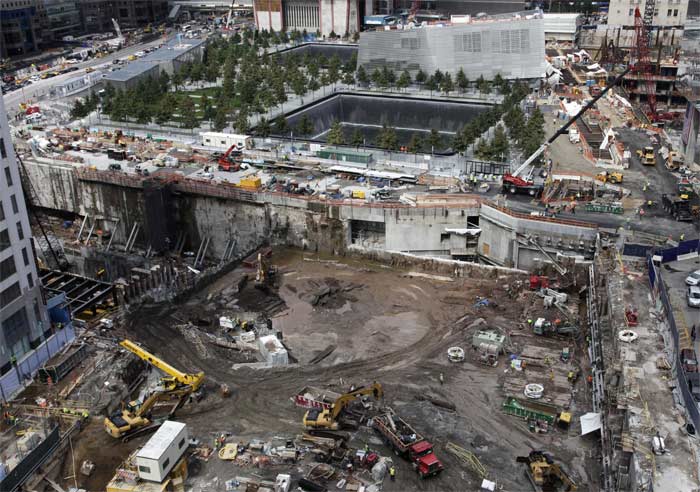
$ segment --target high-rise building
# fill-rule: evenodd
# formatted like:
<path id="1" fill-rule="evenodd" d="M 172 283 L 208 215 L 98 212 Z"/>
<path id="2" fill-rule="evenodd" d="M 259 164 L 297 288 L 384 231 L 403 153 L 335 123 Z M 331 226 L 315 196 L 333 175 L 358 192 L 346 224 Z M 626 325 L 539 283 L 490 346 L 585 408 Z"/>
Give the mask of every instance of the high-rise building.
<path id="1" fill-rule="evenodd" d="M 42 40 L 42 23 L 46 21 L 42 0 L 0 0 L 0 58 L 6 58 L 12 56 L 20 56 L 34 53 L 39 51 Z"/>
<path id="2" fill-rule="evenodd" d="M 688 12 L 689 0 L 654 0 L 654 9 L 653 26 L 682 26 L 685 24 Z M 635 9 L 639 8 L 643 16 L 646 5 L 646 0 L 611 0 L 609 4 L 608 17 L 608 25 L 615 26 L 633 26 L 635 22 L 634 17 Z"/>
<path id="3" fill-rule="evenodd" d="M 0 398 L 7 399 L 21 384 L 63 345 L 74 337 L 71 324 L 66 311 L 49 314 L 38 275 L 32 245 L 32 234 L 20 178 L 20 173 L 12 145 L 4 103 L 0 97 Z M 61 302 L 55 298 L 49 301 L 49 306 L 54 308 Z"/>
<path id="4" fill-rule="evenodd" d="M 47 18 L 47 30 L 52 40 L 59 41 L 64 37 L 70 35 L 79 34 L 82 30 L 82 22 L 78 5 L 77 0 L 44 0 L 44 4 Z"/>
<path id="5" fill-rule="evenodd" d="M 311 33 L 319 31 L 323 37 L 334 33 L 341 36 L 359 31 L 361 19 L 359 0 L 348 0 L 347 2 L 331 0 L 310 1 L 306 0 L 254 0 L 253 4 L 256 26 L 259 29 L 279 31 L 305 30 Z"/>

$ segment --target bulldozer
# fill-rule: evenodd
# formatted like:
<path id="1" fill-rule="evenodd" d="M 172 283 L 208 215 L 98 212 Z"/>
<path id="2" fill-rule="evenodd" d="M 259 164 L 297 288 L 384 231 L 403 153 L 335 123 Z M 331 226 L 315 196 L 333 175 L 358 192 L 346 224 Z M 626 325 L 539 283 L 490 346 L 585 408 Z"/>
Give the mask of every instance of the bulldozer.
<path id="1" fill-rule="evenodd" d="M 648 165 L 652 166 L 656 165 L 656 161 L 654 148 L 650 146 L 647 146 L 642 149 L 636 151 L 637 155 L 640 159 L 643 165 Z"/>
<path id="2" fill-rule="evenodd" d="M 526 464 L 526 473 L 533 487 L 536 492 L 556 492 L 560 490 L 563 485 L 565 492 L 571 492 L 576 491 L 578 487 L 565 471 L 557 464 L 556 464 L 551 456 L 543 451 L 533 450 L 526 456 L 520 456 L 516 458 L 517 462 Z"/>
<path id="3" fill-rule="evenodd" d="M 608 183 L 615 184 L 622 183 L 623 179 L 623 174 L 619 172 L 612 172 L 604 171 L 597 174 L 595 178 L 597 180 L 604 183 Z"/>
<path id="4" fill-rule="evenodd" d="M 338 397 L 333 403 L 330 408 L 324 409 L 311 409 L 306 412 L 303 419 L 303 423 L 306 428 L 317 429 L 337 430 L 343 427 L 350 428 L 356 426 L 356 423 L 348 421 L 341 421 L 340 417 L 343 410 L 353 401 L 358 397 L 365 396 L 372 396 L 379 401 L 383 396 L 383 389 L 380 383 L 374 382 L 372 385 L 355 389 Z"/>

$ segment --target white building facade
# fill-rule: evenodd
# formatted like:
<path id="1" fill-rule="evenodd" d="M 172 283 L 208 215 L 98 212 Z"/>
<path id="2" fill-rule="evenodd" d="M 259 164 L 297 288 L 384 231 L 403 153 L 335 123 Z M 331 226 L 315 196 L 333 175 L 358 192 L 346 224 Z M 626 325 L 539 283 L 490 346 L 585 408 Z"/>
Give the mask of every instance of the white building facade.
<path id="1" fill-rule="evenodd" d="M 253 4 L 256 27 L 260 29 L 279 31 L 305 30 L 310 33 L 320 32 L 322 36 L 328 37 L 332 32 L 339 36 L 356 33 L 360 29 L 359 0 L 254 0 Z"/>
<path id="2" fill-rule="evenodd" d="M 545 60 L 544 21 L 541 13 L 528 12 L 491 17 L 487 20 L 477 20 L 455 24 L 431 25 L 416 28 L 383 30 L 363 32 L 360 38 L 358 62 L 368 73 L 386 67 L 396 72 L 407 70 L 414 76 L 420 70 L 430 75 L 437 70 L 455 75 L 461 67 L 471 81 L 481 76 L 490 80 L 497 74 L 509 79 L 531 79 L 541 77 L 544 71 Z"/>
<path id="3" fill-rule="evenodd" d="M 653 23 L 654 26 L 682 26 L 686 23 L 689 0 L 655 0 L 655 13 Z M 611 0 L 609 4 L 608 25 L 615 26 L 634 26 L 634 9 L 639 8 L 643 16 L 646 5 L 646 0 Z"/>

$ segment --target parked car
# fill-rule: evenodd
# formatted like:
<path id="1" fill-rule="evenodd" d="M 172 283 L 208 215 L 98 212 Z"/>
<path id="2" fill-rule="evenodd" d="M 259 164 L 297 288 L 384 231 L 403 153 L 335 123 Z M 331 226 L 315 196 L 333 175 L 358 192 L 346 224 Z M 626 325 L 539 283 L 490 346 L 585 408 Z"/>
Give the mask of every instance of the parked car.
<path id="1" fill-rule="evenodd" d="M 694 350 L 689 348 L 681 349 L 681 359 L 683 368 L 686 373 L 693 373 L 698 372 L 698 363 L 696 355 Z"/>
<path id="2" fill-rule="evenodd" d="M 30 122 L 41 120 L 43 116 L 40 112 L 34 112 L 30 114 L 29 114 L 25 117 L 25 121 Z"/>
<path id="3" fill-rule="evenodd" d="M 112 171 L 121 171 L 122 169 L 121 165 L 117 163 L 113 163 L 109 164 L 109 170 Z"/>
<path id="4" fill-rule="evenodd" d="M 689 286 L 687 294 L 687 303 L 689 307 L 700 308 L 700 286 Z"/>
<path id="5" fill-rule="evenodd" d="M 700 285 L 700 270 L 697 270 L 692 272 L 686 277 L 685 282 L 687 285 L 692 286 L 696 286 Z"/>

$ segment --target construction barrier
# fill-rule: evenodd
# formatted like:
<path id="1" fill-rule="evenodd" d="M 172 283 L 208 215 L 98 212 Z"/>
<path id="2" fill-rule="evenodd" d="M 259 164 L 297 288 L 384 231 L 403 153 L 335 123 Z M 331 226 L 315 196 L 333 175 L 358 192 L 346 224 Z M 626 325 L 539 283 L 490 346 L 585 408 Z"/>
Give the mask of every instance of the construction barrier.
<path id="1" fill-rule="evenodd" d="M 700 429 L 700 413 L 694 398 L 690 390 L 687 378 L 680 359 L 680 336 L 673 312 L 673 308 L 664 282 L 657 267 L 652 258 L 648 259 L 649 278 L 650 286 L 654 299 L 660 301 L 662 306 L 663 311 L 662 315 L 665 319 L 671 333 L 673 342 L 673 354 L 672 359 L 675 372 L 677 376 L 678 388 L 680 392 L 686 409 L 688 419 L 695 426 L 696 432 Z M 697 251 L 697 240 L 694 240 L 695 247 Z"/>

